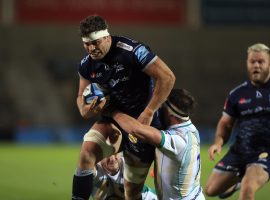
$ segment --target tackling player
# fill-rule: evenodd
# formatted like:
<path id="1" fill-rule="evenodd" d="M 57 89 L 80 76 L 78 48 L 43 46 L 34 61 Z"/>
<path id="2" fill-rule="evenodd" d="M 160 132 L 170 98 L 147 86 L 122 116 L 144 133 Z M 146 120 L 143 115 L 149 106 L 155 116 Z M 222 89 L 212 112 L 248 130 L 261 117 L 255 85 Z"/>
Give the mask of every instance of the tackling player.
<path id="1" fill-rule="evenodd" d="M 205 200 L 200 183 L 200 174 L 201 170 L 200 157 L 200 139 L 198 131 L 191 121 L 189 116 L 194 107 L 194 99 L 189 92 L 183 89 L 173 89 L 163 106 L 161 115 L 167 128 L 166 130 L 159 130 L 150 126 L 142 124 L 133 118 L 123 113 L 117 111 L 113 112 L 113 118 L 125 131 L 156 146 L 155 179 L 155 185 L 158 198 L 164 200 L 170 199 L 179 200 Z"/>
<path id="2" fill-rule="evenodd" d="M 240 193 L 239 200 L 251 200 L 255 199 L 255 193 L 269 180 L 270 166 L 270 161 L 269 157 L 270 151 L 270 65 L 270 54 L 269 47 L 263 44 L 258 43 L 249 47 L 247 53 L 247 70 L 249 79 L 231 91 L 225 102 L 223 114 L 219 121 L 217 126 L 215 140 L 214 144 L 210 146 L 208 153 L 211 160 L 214 160 L 215 155 L 220 153 L 222 149 L 230 137 L 233 128 L 235 125 L 236 140 L 230 148 L 226 155 L 217 163 L 206 185 L 205 191 L 208 196 L 214 196 L 218 195 L 222 198 L 228 197 L 236 191 L 241 181 Z"/>
<path id="3" fill-rule="evenodd" d="M 94 186 L 92 194 L 93 199 L 98 200 L 107 200 L 111 199 L 118 200 L 124 199 L 124 180 L 123 176 L 124 172 L 124 164 L 125 162 L 123 157 L 121 153 L 117 153 L 119 154 L 113 154 L 112 156 L 105 158 L 96 165 L 95 175 L 94 180 Z M 142 200 L 157 200 L 157 197 L 155 193 L 149 187 L 145 186 L 144 187 L 142 193 Z"/>
<path id="4" fill-rule="evenodd" d="M 108 26 L 105 20 L 98 15 L 86 17 L 80 24 L 80 32 L 83 44 L 87 54 L 81 61 L 79 68 L 79 77 L 80 75 L 77 103 L 80 113 L 84 118 L 88 118 L 99 112 L 104 105 L 104 101 L 97 105 L 95 99 L 91 104 L 86 104 L 82 95 L 85 88 L 90 82 L 97 83 L 110 92 L 110 99 L 109 104 L 115 108 L 136 118 L 142 123 L 159 127 L 158 110 L 169 94 L 175 82 L 175 77 L 173 73 L 166 64 L 145 45 L 129 38 L 120 36 L 110 36 Z M 121 135 L 113 133 L 112 119 L 104 117 L 97 121 L 85 135 L 81 150 L 79 161 L 73 180 L 72 199 L 87 200 L 91 193 L 93 174 L 95 164 L 103 158 L 108 156 L 118 151 L 118 147 L 112 145 L 117 144 Z M 141 193 L 148 170 L 154 158 L 154 146 L 143 142 L 139 139 L 123 134 L 123 141 L 122 146 L 125 159 L 125 199 L 141 199 Z"/>

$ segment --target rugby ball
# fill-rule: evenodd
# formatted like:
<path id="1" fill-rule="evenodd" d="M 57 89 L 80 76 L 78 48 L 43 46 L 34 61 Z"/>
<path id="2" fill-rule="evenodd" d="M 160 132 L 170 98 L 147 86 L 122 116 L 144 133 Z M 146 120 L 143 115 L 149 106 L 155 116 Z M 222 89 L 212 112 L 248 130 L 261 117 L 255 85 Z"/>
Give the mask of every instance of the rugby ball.
<path id="1" fill-rule="evenodd" d="M 104 89 L 103 89 L 96 83 L 90 83 L 85 89 L 83 93 L 83 94 L 86 104 L 90 104 L 95 97 L 98 97 L 97 102 L 97 104 L 105 98 Z"/>

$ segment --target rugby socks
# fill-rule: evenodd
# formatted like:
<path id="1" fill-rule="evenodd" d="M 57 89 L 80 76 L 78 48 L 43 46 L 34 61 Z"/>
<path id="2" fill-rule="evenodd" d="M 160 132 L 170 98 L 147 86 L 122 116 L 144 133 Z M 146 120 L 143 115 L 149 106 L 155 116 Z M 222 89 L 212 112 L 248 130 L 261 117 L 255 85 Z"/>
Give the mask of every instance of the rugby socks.
<path id="1" fill-rule="evenodd" d="M 93 170 L 83 170 L 77 169 L 74 176 L 73 177 L 72 197 L 72 200 L 87 200 L 89 199 L 92 192 L 93 186 L 93 176 L 94 178 Z"/>

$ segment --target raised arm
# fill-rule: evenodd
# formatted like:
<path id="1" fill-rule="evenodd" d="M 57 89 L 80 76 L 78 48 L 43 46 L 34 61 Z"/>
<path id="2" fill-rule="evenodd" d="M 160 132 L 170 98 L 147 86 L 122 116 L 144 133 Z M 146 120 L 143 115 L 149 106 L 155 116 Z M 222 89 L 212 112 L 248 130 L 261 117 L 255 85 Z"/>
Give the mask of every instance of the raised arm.
<path id="1" fill-rule="evenodd" d="M 220 119 L 217 126 L 216 131 L 215 139 L 214 144 L 211 145 L 208 151 L 209 158 L 212 160 L 214 160 L 215 155 L 220 153 L 222 148 L 222 146 L 226 144 L 230 137 L 231 133 L 234 123 L 234 119 L 229 116 L 230 115 L 224 114 L 223 115 Z"/>
<path id="2" fill-rule="evenodd" d="M 175 76 L 173 73 L 165 63 L 159 58 L 157 58 L 156 61 L 146 68 L 144 72 L 150 76 L 155 80 L 155 83 L 153 95 L 150 101 L 145 109 L 141 114 L 138 119 L 141 123 L 145 124 L 150 125 L 154 112 L 158 110 L 164 101 L 165 101 L 174 85 L 175 81 Z"/>
<path id="3" fill-rule="evenodd" d="M 122 129 L 128 133 L 133 135 L 143 140 L 156 146 L 158 146 L 160 143 L 162 138 L 161 134 L 159 130 L 148 125 L 145 125 L 141 123 L 135 119 L 123 113 L 117 111 L 113 113 L 113 119 L 120 125 Z"/>

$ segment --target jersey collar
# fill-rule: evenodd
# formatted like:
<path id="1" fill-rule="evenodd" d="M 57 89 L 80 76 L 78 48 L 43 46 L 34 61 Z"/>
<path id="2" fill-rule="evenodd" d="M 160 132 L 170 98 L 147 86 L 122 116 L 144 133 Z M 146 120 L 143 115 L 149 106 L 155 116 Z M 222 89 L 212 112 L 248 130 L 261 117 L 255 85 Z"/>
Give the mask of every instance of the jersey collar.
<path id="1" fill-rule="evenodd" d="M 169 129 L 174 128 L 180 128 L 188 126 L 192 124 L 191 120 L 188 120 L 179 124 L 176 124 L 169 126 Z"/>

